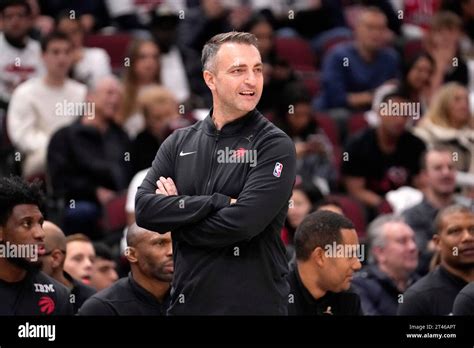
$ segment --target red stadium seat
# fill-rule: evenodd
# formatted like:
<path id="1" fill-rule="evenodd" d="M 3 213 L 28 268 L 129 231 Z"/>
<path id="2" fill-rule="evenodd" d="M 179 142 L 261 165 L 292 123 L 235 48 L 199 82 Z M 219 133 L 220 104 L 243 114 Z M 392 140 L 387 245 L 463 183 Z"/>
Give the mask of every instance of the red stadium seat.
<path id="1" fill-rule="evenodd" d="M 320 83 L 320 74 L 318 71 L 314 70 L 313 71 L 309 71 L 301 72 L 300 73 L 301 78 L 304 85 L 310 94 L 311 98 L 313 98 L 319 94 L 321 88 Z"/>
<path id="2" fill-rule="evenodd" d="M 405 43 L 403 51 L 404 57 L 407 61 L 413 58 L 418 54 L 421 53 L 423 49 L 421 40 L 415 39 L 416 40 L 411 40 Z"/>
<path id="3" fill-rule="evenodd" d="M 125 210 L 126 198 L 126 194 L 123 194 L 113 199 L 104 206 L 104 215 L 102 219 L 101 224 L 105 231 L 109 232 L 116 231 L 123 229 L 126 225 L 126 215 Z"/>
<path id="4" fill-rule="evenodd" d="M 365 238 L 366 232 L 366 219 L 363 207 L 359 202 L 352 198 L 348 196 L 344 195 L 331 195 L 330 198 L 336 200 L 341 206 L 345 216 L 352 221 L 358 234 L 359 238 Z"/>
<path id="5" fill-rule="evenodd" d="M 111 66 L 113 71 L 116 72 L 120 71 L 124 65 L 124 60 L 128 46 L 131 40 L 131 36 L 129 34 L 121 33 L 109 35 L 95 34 L 86 36 L 84 41 L 84 45 L 88 47 L 98 47 L 102 48 L 106 50 L 111 60 Z"/>
<path id="6" fill-rule="evenodd" d="M 339 136 L 339 132 L 337 126 L 337 125 L 333 119 L 328 115 L 323 113 L 316 113 L 315 116 L 317 122 L 329 139 L 334 147 L 336 147 L 340 145 Z"/>
<path id="7" fill-rule="evenodd" d="M 311 71 L 315 69 L 315 58 L 310 46 L 308 42 L 300 38 L 276 38 L 275 43 L 276 51 L 279 56 L 287 60 L 292 67 L 296 70 L 305 71 Z"/>
<path id="8" fill-rule="evenodd" d="M 350 116 L 348 120 L 348 126 L 347 124 L 349 135 L 350 135 L 354 134 L 368 127 L 368 124 L 365 118 L 365 116 L 363 112 L 361 113 L 357 113 Z"/>

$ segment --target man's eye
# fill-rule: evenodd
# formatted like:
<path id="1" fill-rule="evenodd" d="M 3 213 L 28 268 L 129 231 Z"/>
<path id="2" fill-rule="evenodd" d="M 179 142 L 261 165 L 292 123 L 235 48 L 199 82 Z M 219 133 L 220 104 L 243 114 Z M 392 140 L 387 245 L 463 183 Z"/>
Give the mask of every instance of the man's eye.
<path id="1" fill-rule="evenodd" d="M 236 69 L 231 72 L 235 73 L 241 73 L 242 71 L 242 69 Z"/>
<path id="2" fill-rule="evenodd" d="M 455 229 L 450 230 L 449 229 L 448 234 L 459 234 L 461 231 L 461 229 L 457 228 Z"/>

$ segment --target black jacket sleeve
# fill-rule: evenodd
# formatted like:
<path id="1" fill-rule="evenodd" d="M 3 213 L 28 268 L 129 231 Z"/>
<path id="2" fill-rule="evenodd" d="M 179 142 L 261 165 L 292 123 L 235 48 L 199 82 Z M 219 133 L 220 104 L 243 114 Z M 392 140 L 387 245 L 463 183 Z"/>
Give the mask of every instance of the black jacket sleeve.
<path id="1" fill-rule="evenodd" d="M 257 165 L 250 170 L 242 192 L 238 196 L 236 204 L 230 205 L 218 211 L 196 224 L 183 228 L 172 236 L 178 241 L 184 241 L 191 245 L 213 247 L 217 248 L 232 245 L 241 241 L 249 240 L 262 232 L 288 203 L 292 190 L 296 174 L 296 158 L 295 147 L 290 138 L 283 134 L 262 140 L 257 149 Z M 274 174 L 275 167 L 278 162 L 283 165 L 280 177 Z"/>
<path id="2" fill-rule="evenodd" d="M 156 182 L 161 176 L 175 178 L 174 171 L 174 162 L 172 154 L 173 143 L 176 141 L 176 132 L 166 139 L 160 147 L 154 161 L 143 182 L 137 191 L 136 198 L 136 221 L 139 226 L 155 232 L 165 233 L 202 220 L 210 214 L 230 204 L 230 197 L 222 194 L 216 193 L 212 195 L 190 196 L 183 195 L 171 196 L 167 196 L 155 193 L 157 187 Z"/>

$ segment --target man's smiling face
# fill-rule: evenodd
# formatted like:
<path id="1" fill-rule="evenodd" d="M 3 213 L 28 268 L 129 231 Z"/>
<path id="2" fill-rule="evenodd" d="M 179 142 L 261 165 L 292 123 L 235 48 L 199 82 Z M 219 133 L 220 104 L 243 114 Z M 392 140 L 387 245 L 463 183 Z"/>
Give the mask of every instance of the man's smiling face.
<path id="1" fill-rule="evenodd" d="M 214 96 L 215 102 L 217 102 L 221 110 L 228 115 L 236 116 L 243 115 L 254 109 L 261 98 L 263 86 L 263 67 L 258 49 L 254 45 L 235 43 L 224 43 L 219 49 L 214 59 L 210 73 L 213 76 L 209 76 L 206 80 Z"/>

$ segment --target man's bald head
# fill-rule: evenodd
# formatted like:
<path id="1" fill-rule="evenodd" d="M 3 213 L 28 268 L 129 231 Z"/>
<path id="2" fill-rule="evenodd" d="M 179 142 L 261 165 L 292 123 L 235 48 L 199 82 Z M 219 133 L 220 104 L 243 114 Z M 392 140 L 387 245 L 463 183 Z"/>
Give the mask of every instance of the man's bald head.
<path id="1" fill-rule="evenodd" d="M 93 115 L 87 115 L 90 117 L 104 117 L 107 119 L 112 119 L 119 111 L 120 104 L 123 93 L 123 87 L 120 81 L 115 76 L 111 75 L 109 76 L 105 76 L 95 82 L 90 89 L 88 98 L 90 102 L 92 102 L 94 106 Z"/>
<path id="2" fill-rule="evenodd" d="M 52 277 L 56 279 L 62 275 L 66 252 L 66 238 L 60 227 L 49 221 L 44 221 L 43 228 L 45 236 L 44 241 L 46 253 L 42 257 L 42 271 Z"/>
<path id="3" fill-rule="evenodd" d="M 145 238 L 148 237 L 146 236 L 151 237 L 150 233 L 151 234 L 155 234 L 157 232 L 154 232 L 150 231 L 138 226 L 136 223 L 133 223 L 128 229 L 126 237 L 127 246 L 132 247 L 137 247 L 140 242 Z"/>
<path id="4" fill-rule="evenodd" d="M 134 223 L 128 229 L 126 238 L 128 247 L 127 258 L 130 263 L 132 271 L 132 275 L 136 276 L 138 272 L 144 277 L 162 282 L 170 282 L 174 271 L 173 266 L 172 251 L 171 232 L 162 234 L 144 229 Z"/>
<path id="5" fill-rule="evenodd" d="M 63 232 L 60 227 L 53 223 L 49 221 L 44 221 L 43 228 L 45 235 L 44 241 L 46 251 L 50 251 L 54 249 L 58 249 L 64 251 L 66 250 L 66 238 Z"/>

